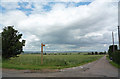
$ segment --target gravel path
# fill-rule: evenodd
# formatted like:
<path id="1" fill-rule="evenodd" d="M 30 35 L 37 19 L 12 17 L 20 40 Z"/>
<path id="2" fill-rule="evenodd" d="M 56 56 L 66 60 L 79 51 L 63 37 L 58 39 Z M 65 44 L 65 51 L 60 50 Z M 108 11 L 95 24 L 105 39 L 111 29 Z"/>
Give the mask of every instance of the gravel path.
<path id="1" fill-rule="evenodd" d="M 107 59 L 106 61 L 106 56 L 105 56 L 100 59 L 91 63 L 86 64 L 78 67 L 68 68 L 57 71 L 49 72 L 45 72 L 35 71 L 33 72 L 29 70 L 20 70 L 18 71 L 19 70 L 9 69 L 3 69 L 2 72 L 3 70 L 2 75 L 4 77 L 118 77 L 118 69 L 114 67 L 110 64 L 109 65 L 109 61 Z"/>

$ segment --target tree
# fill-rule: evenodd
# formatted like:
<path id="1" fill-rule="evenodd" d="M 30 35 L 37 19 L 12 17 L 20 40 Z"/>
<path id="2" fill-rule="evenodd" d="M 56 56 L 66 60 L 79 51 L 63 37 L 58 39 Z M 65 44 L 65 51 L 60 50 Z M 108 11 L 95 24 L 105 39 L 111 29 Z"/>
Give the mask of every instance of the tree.
<path id="1" fill-rule="evenodd" d="M 113 52 L 113 45 L 110 45 L 109 48 L 108 52 Z M 114 45 L 114 49 L 115 51 L 119 49 L 118 48 L 117 45 Z"/>
<path id="2" fill-rule="evenodd" d="M 113 45 L 110 45 L 108 50 L 109 58 L 111 58 L 113 54 Z M 117 51 L 118 49 L 117 45 L 114 45 L 114 51 Z"/>
<path id="3" fill-rule="evenodd" d="M 118 50 L 114 52 L 112 58 L 114 62 L 120 65 L 120 50 Z"/>
<path id="4" fill-rule="evenodd" d="M 120 65 L 120 50 L 117 49 L 117 45 L 114 45 L 115 50 L 114 51 L 113 53 L 113 45 L 112 45 L 110 46 L 109 47 L 108 53 L 109 55 L 110 60 L 112 57 L 113 62 L 114 62 Z"/>
<path id="5" fill-rule="evenodd" d="M 45 55 L 47 55 L 46 51 L 44 54 Z"/>
<path id="6" fill-rule="evenodd" d="M 1 32 L 0 34 L 0 57 L 2 53 L 2 41 Z"/>
<path id="7" fill-rule="evenodd" d="M 16 30 L 12 27 L 14 26 L 9 26 L 4 28 L 3 27 L 2 38 L 2 57 L 5 59 L 9 59 L 11 57 L 17 57 L 17 55 L 22 53 L 23 51 L 23 46 L 25 46 L 25 40 L 20 41 L 20 40 L 22 36 L 22 34 L 19 34 L 18 30 Z"/>
<path id="8" fill-rule="evenodd" d="M 104 55 L 105 54 L 108 52 L 104 51 Z"/>
<path id="9" fill-rule="evenodd" d="M 98 52 L 95 52 L 95 55 L 98 55 Z"/>
<path id="10" fill-rule="evenodd" d="M 99 55 L 102 55 L 103 53 L 104 52 L 100 52 Z"/>
<path id="11" fill-rule="evenodd" d="M 94 52 L 92 52 L 92 55 L 94 55 Z"/>
<path id="12" fill-rule="evenodd" d="M 80 55 L 80 52 L 77 54 Z"/>

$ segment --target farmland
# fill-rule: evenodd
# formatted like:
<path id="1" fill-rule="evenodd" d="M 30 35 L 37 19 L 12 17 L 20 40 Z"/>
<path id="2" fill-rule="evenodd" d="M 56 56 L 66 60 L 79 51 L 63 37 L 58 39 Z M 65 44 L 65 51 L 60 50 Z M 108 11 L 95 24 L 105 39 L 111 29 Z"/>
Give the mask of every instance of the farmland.
<path id="1" fill-rule="evenodd" d="M 23 55 L 18 55 L 20 56 L 16 58 L 12 58 L 9 60 L 3 60 L 2 65 L 3 68 L 16 69 L 28 69 L 33 70 L 48 69 L 59 69 L 73 67 L 82 65 L 87 63 L 90 62 L 94 61 L 102 57 L 104 55 L 82 55 L 74 54 L 68 55 L 70 54 L 66 55 L 60 55 L 62 54 L 58 55 L 59 54 L 55 55 L 52 55 L 54 54 L 48 55 L 48 54 L 43 56 L 43 63 L 41 66 L 41 58 L 40 54 L 21 54 Z"/>

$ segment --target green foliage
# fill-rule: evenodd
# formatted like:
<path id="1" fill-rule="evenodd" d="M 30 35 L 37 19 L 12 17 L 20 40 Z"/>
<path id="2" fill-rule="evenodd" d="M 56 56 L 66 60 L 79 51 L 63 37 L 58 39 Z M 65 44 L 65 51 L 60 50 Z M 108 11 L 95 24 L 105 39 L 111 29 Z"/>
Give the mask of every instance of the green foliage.
<path id="1" fill-rule="evenodd" d="M 112 53 L 113 55 L 113 45 L 110 45 L 109 48 L 108 52 L 109 56 L 109 58 L 113 56 Z M 117 49 L 117 45 L 114 45 L 114 51 L 118 50 Z"/>
<path id="2" fill-rule="evenodd" d="M 80 55 L 80 52 L 77 54 Z"/>
<path id="3" fill-rule="evenodd" d="M 2 47 L 2 37 L 0 33 L 0 50 Z"/>
<path id="4" fill-rule="evenodd" d="M 98 52 L 95 52 L 95 55 L 98 55 Z"/>
<path id="5" fill-rule="evenodd" d="M 112 57 L 114 62 L 120 65 L 120 51 L 114 51 L 116 52 L 112 53 Z"/>
<path id="6" fill-rule="evenodd" d="M 117 45 L 114 45 L 115 51 L 114 53 L 113 50 L 113 45 L 111 45 L 110 47 L 109 45 L 108 55 L 109 53 L 109 58 L 112 58 L 113 62 L 114 62 L 120 65 L 120 50 L 117 50 Z"/>
<path id="7" fill-rule="evenodd" d="M 111 63 L 109 64 L 111 64 L 115 67 L 120 69 L 120 64 L 114 63 L 116 62 L 110 61 L 110 60 L 108 56 L 106 56 L 108 61 Z"/>
<path id="8" fill-rule="evenodd" d="M 92 52 L 92 55 L 94 55 L 94 52 Z"/>
<path id="9" fill-rule="evenodd" d="M 25 46 L 25 40 L 21 40 L 23 41 L 21 43 L 20 40 L 22 36 L 22 34 L 19 34 L 18 30 L 16 30 L 12 27 L 14 26 L 7 26 L 9 27 L 5 27 L 3 30 L 2 35 L 2 57 L 5 59 L 9 59 L 11 57 L 17 57 L 17 55 L 22 53 L 23 51 L 23 46 Z"/>
<path id="10" fill-rule="evenodd" d="M 93 61 L 102 57 L 102 54 L 101 56 L 99 55 L 76 55 L 78 54 L 74 55 L 53 55 L 55 54 L 51 55 L 44 55 L 43 58 L 43 65 L 41 65 L 41 56 L 38 54 L 23 54 L 16 58 L 11 58 L 11 60 L 4 60 L 3 63 L 3 68 L 8 68 L 23 69 L 45 69 L 43 68 L 52 69 L 58 69 L 72 67 L 77 66 Z"/>

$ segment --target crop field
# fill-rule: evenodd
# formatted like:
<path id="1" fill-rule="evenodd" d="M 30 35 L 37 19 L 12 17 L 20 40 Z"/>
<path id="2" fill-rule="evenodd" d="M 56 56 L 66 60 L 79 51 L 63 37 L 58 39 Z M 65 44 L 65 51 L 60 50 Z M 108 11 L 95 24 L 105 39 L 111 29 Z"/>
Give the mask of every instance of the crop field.
<path id="1" fill-rule="evenodd" d="M 51 55 L 53 54 L 49 55 L 44 55 L 43 58 L 43 63 L 41 66 L 41 58 L 40 54 L 24 54 L 20 55 L 20 56 L 16 58 L 12 58 L 9 60 L 3 60 L 2 65 L 3 68 L 16 69 L 28 69 L 33 70 L 48 69 L 59 69 L 73 67 L 82 65 L 87 63 L 90 62 L 94 61 L 102 57 L 104 55 L 80 55 L 76 54 L 68 55 L 70 54 L 66 55 Z"/>

